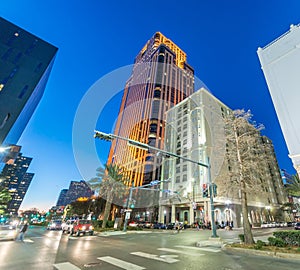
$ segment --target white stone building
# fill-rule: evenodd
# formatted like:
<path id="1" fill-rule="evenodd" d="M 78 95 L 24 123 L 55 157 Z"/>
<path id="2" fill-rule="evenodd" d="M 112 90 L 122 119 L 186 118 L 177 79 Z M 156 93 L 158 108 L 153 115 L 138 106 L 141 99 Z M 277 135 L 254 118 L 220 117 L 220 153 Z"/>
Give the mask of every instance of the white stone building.
<path id="1" fill-rule="evenodd" d="M 300 109 L 299 105 L 300 93 L 299 89 L 300 85 L 300 78 L 299 74 L 300 66 L 300 25 L 291 25 L 290 30 L 263 48 L 258 48 L 257 51 L 262 68 L 272 99 L 279 121 L 287 146 L 289 151 L 289 155 L 299 176 L 300 174 L 300 117 L 299 119 Z"/>
<path id="2" fill-rule="evenodd" d="M 220 224 L 231 220 L 235 226 L 241 226 L 242 222 L 239 187 L 228 187 L 235 166 L 233 160 L 229 161 L 227 151 L 229 146 L 224 132 L 225 116 L 233 111 L 203 88 L 202 88 L 175 106 L 167 112 L 167 120 L 165 138 L 165 150 L 206 165 L 209 161 L 211 165 L 211 182 L 217 186 L 217 194 L 214 198 L 215 220 Z M 208 170 L 205 166 L 198 165 L 192 162 L 171 156 L 164 157 L 161 179 L 170 179 L 170 181 L 161 183 L 161 188 L 166 191 L 161 193 L 159 212 L 159 221 L 164 223 L 173 222 L 177 220 L 191 224 L 196 221 L 207 222 L 211 220 L 210 199 L 203 194 L 203 189 L 209 185 Z M 266 163 L 256 165 L 263 166 L 264 175 L 260 177 L 261 184 L 259 188 L 248 194 L 249 218 L 251 223 L 257 224 L 272 220 L 270 213 L 267 209 L 278 209 L 286 200 L 279 170 L 271 141 L 258 133 L 257 142 L 262 150 L 261 155 L 267 155 Z M 257 176 L 253 172 L 253 178 Z"/>

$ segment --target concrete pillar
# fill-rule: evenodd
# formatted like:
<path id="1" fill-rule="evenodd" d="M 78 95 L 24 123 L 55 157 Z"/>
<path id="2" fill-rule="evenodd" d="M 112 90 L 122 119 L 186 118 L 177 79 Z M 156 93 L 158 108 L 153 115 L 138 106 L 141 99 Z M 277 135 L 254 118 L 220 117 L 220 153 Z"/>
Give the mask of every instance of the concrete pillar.
<path id="1" fill-rule="evenodd" d="M 173 224 L 176 220 L 176 208 L 175 204 L 172 204 L 171 217 L 171 221 Z"/>
<path id="2" fill-rule="evenodd" d="M 194 217 L 194 212 L 193 205 L 191 202 L 189 209 L 189 223 L 190 225 L 194 223 L 195 222 Z"/>
<path id="3" fill-rule="evenodd" d="M 158 222 L 163 223 L 164 223 L 164 212 L 166 208 L 165 206 L 160 205 L 159 208 L 158 218 Z"/>

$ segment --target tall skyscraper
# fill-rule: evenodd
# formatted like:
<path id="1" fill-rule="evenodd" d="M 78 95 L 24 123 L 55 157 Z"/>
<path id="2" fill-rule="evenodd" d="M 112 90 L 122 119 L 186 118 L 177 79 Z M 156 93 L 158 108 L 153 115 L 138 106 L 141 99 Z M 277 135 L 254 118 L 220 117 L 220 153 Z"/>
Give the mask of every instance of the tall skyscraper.
<path id="1" fill-rule="evenodd" d="M 13 24 L 0 17 L 0 145 L 16 144 L 25 128 L 40 100 L 44 92 L 49 75 L 52 68 L 57 48 Z"/>
<path id="2" fill-rule="evenodd" d="M 82 181 L 71 181 L 69 188 L 70 189 L 65 189 L 61 190 L 56 206 L 65 206 L 77 200 L 78 198 L 83 197 L 90 198 L 94 193 L 88 185 L 84 180 L 80 180 Z"/>
<path id="3" fill-rule="evenodd" d="M 179 48 L 176 44 L 159 32 L 157 32 L 145 45 L 136 57 L 131 75 L 126 84 L 116 125 L 115 132 L 119 136 L 128 138 L 162 149 L 164 144 L 165 112 L 194 92 L 194 72 L 192 67 L 187 64 L 186 53 Z M 133 181 L 135 186 L 146 184 L 154 180 L 159 179 L 161 167 L 161 158 L 151 151 L 147 151 L 129 145 L 123 140 L 114 140 L 112 144 L 109 155 L 108 162 L 119 164 L 125 168 L 129 178 Z"/>
<path id="4" fill-rule="evenodd" d="M 62 189 L 59 195 L 59 197 L 57 201 L 56 206 L 65 206 L 66 204 L 66 197 L 68 190 L 69 189 Z"/>
<path id="5" fill-rule="evenodd" d="M 22 153 L 19 153 L 17 157 L 13 163 L 5 165 L 1 174 L 0 175 L 1 181 L 0 185 L 8 189 L 13 199 L 8 203 L 7 210 L 8 213 L 12 213 L 13 215 L 17 215 L 21 204 L 28 189 L 34 175 L 33 173 L 26 173 L 33 158 L 22 156 Z"/>
<path id="6" fill-rule="evenodd" d="M 290 30 L 269 44 L 262 48 L 258 48 L 257 51 L 262 68 L 269 90 L 285 140 L 289 151 L 289 155 L 299 176 L 300 174 L 300 137 L 299 133 L 300 125 L 299 113 L 300 115 L 299 102 L 300 96 L 299 91 L 300 79 L 299 75 L 300 63 L 300 24 L 296 26 L 291 24 Z"/>

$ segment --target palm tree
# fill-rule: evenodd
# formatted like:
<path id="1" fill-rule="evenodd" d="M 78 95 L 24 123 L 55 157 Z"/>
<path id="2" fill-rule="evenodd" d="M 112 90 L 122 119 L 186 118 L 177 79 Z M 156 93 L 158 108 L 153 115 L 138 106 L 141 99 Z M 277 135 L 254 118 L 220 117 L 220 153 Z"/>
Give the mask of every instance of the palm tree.
<path id="1" fill-rule="evenodd" d="M 0 214 L 6 213 L 5 212 L 6 207 L 7 209 L 7 203 L 12 199 L 11 195 L 8 190 L 7 188 L 1 187 L 0 188 Z"/>
<path id="2" fill-rule="evenodd" d="M 88 181 L 88 182 L 92 189 L 96 191 L 100 197 L 104 197 L 106 200 L 105 208 L 104 210 L 102 228 L 105 228 L 110 212 L 112 203 L 115 198 L 122 198 L 127 190 L 125 184 L 126 180 L 125 175 L 123 168 L 115 164 L 106 164 L 103 169 L 102 167 L 97 169 L 96 177 Z"/>
<path id="3" fill-rule="evenodd" d="M 292 176 L 292 178 L 287 180 L 286 189 L 289 195 L 292 196 L 300 196 L 300 182 L 298 174 L 296 174 Z"/>

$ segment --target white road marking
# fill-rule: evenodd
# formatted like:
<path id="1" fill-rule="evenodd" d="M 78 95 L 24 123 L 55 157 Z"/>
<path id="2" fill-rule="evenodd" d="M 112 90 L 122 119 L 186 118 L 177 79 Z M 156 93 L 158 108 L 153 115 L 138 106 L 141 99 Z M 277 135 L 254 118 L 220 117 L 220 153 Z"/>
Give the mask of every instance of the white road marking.
<path id="1" fill-rule="evenodd" d="M 24 239 L 24 242 L 31 243 L 35 242 L 34 241 L 30 239 Z"/>
<path id="2" fill-rule="evenodd" d="M 60 270 L 79 270 L 81 269 L 76 266 L 68 262 L 63 262 L 65 263 L 60 263 L 52 265 L 57 269 Z"/>
<path id="3" fill-rule="evenodd" d="M 178 245 L 174 247 L 189 249 L 201 251 L 217 252 L 220 252 L 220 249 L 205 247 L 199 247 L 183 246 Z"/>
<path id="4" fill-rule="evenodd" d="M 103 261 L 104 261 L 111 264 L 123 269 L 130 270 L 141 270 L 146 269 L 146 268 L 130 263 L 113 257 L 107 256 L 103 256 L 105 257 L 99 257 L 96 259 Z"/>
<path id="5" fill-rule="evenodd" d="M 187 251 L 175 250 L 176 249 L 162 248 L 158 248 L 158 250 L 162 251 L 177 253 L 188 255 L 195 256 L 203 255 L 205 254 L 201 254 L 197 253 L 199 254 L 193 253 L 191 253 Z"/>
<path id="6" fill-rule="evenodd" d="M 155 260 L 160 261 L 167 263 L 174 263 L 179 261 L 179 260 L 172 258 L 175 256 L 173 255 L 165 255 L 162 257 L 157 256 L 159 255 L 145 253 L 143 252 L 132 252 L 134 253 L 130 253 L 130 254 L 146 258 Z"/>

